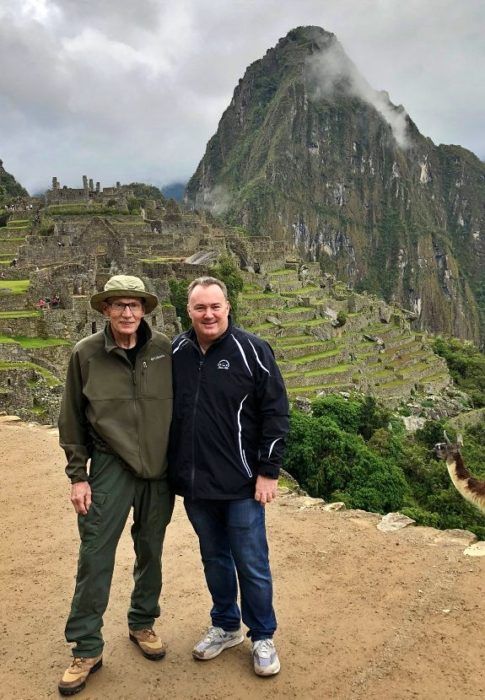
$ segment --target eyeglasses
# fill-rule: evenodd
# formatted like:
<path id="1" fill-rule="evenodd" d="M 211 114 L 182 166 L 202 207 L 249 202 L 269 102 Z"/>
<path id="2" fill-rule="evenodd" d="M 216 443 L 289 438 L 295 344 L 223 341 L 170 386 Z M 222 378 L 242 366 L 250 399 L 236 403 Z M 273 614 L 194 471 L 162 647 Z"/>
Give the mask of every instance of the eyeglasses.
<path id="1" fill-rule="evenodd" d="M 111 308 L 117 313 L 123 313 L 127 307 L 132 314 L 136 314 L 141 312 L 144 306 L 139 302 L 133 302 L 125 303 L 116 301 L 110 303 Z"/>

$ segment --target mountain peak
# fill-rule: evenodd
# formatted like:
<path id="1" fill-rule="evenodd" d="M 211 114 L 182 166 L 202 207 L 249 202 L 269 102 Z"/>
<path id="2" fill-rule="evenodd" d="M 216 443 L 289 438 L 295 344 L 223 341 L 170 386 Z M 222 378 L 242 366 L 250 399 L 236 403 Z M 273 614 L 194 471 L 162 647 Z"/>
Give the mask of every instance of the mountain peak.
<path id="1" fill-rule="evenodd" d="M 477 159 L 449 147 L 438 148 L 421 134 L 402 106 L 393 105 L 386 92 L 373 89 L 347 55 L 335 35 L 318 27 L 295 27 L 260 59 L 249 66 L 241 79 L 198 168 L 187 185 L 186 200 L 226 216 L 230 223 L 244 226 L 252 233 L 288 242 L 306 260 L 319 261 L 324 268 L 360 289 L 366 289 L 415 311 L 421 327 L 476 340 L 480 338 L 479 303 L 481 267 L 485 254 L 483 236 L 485 218 L 482 205 L 485 183 L 483 166 Z"/>

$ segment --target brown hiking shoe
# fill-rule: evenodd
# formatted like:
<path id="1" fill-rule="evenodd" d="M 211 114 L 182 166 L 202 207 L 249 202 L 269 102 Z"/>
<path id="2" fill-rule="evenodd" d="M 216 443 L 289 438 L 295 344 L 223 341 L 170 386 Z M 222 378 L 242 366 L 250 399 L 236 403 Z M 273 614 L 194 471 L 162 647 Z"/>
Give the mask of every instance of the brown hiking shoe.
<path id="1" fill-rule="evenodd" d="M 66 670 L 58 685 L 58 689 L 61 695 L 66 696 L 71 696 L 81 691 L 86 686 L 86 680 L 91 673 L 95 673 L 102 665 L 102 655 L 90 658 L 73 657 L 71 664 Z"/>
<path id="2" fill-rule="evenodd" d="M 130 629 L 129 634 L 130 640 L 137 644 L 145 657 L 151 660 L 158 660 L 163 658 L 166 653 L 166 645 L 154 631 L 152 628 L 144 628 L 146 629 L 136 630 Z"/>

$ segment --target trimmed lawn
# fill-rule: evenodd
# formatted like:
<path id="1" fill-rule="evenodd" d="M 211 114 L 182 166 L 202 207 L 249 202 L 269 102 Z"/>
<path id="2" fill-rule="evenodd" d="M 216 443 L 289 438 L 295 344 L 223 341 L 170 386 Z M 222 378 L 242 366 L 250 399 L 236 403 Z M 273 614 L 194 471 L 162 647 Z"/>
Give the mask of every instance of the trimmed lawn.
<path id="1" fill-rule="evenodd" d="M 30 285 L 30 279 L 24 280 L 0 280 L 0 290 L 8 290 L 12 294 L 21 294 L 25 293 L 28 289 Z"/>
<path id="2" fill-rule="evenodd" d="M 11 311 L 0 311 L 0 318 L 30 318 L 41 317 L 41 311 L 22 310 L 15 310 Z"/>

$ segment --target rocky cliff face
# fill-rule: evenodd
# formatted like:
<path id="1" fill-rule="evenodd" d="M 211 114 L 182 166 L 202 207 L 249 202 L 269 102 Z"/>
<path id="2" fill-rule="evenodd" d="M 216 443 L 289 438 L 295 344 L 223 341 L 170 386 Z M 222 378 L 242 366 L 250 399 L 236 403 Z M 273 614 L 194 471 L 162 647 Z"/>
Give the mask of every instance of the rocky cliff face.
<path id="1" fill-rule="evenodd" d="M 344 278 L 357 289 L 368 289 L 417 312 L 417 326 L 483 342 L 485 335 L 485 284 L 482 280 L 485 258 L 485 165 L 470 152 L 458 146 L 437 146 L 422 135 L 402 107 L 393 106 L 386 93 L 374 92 L 347 57 L 334 35 L 316 27 L 295 28 L 261 59 L 250 66 L 239 83 L 200 164 L 187 186 L 186 199 L 196 207 L 207 207 L 257 234 L 270 234 L 274 239 L 290 241 L 306 260 L 320 260 L 324 269 Z"/>

